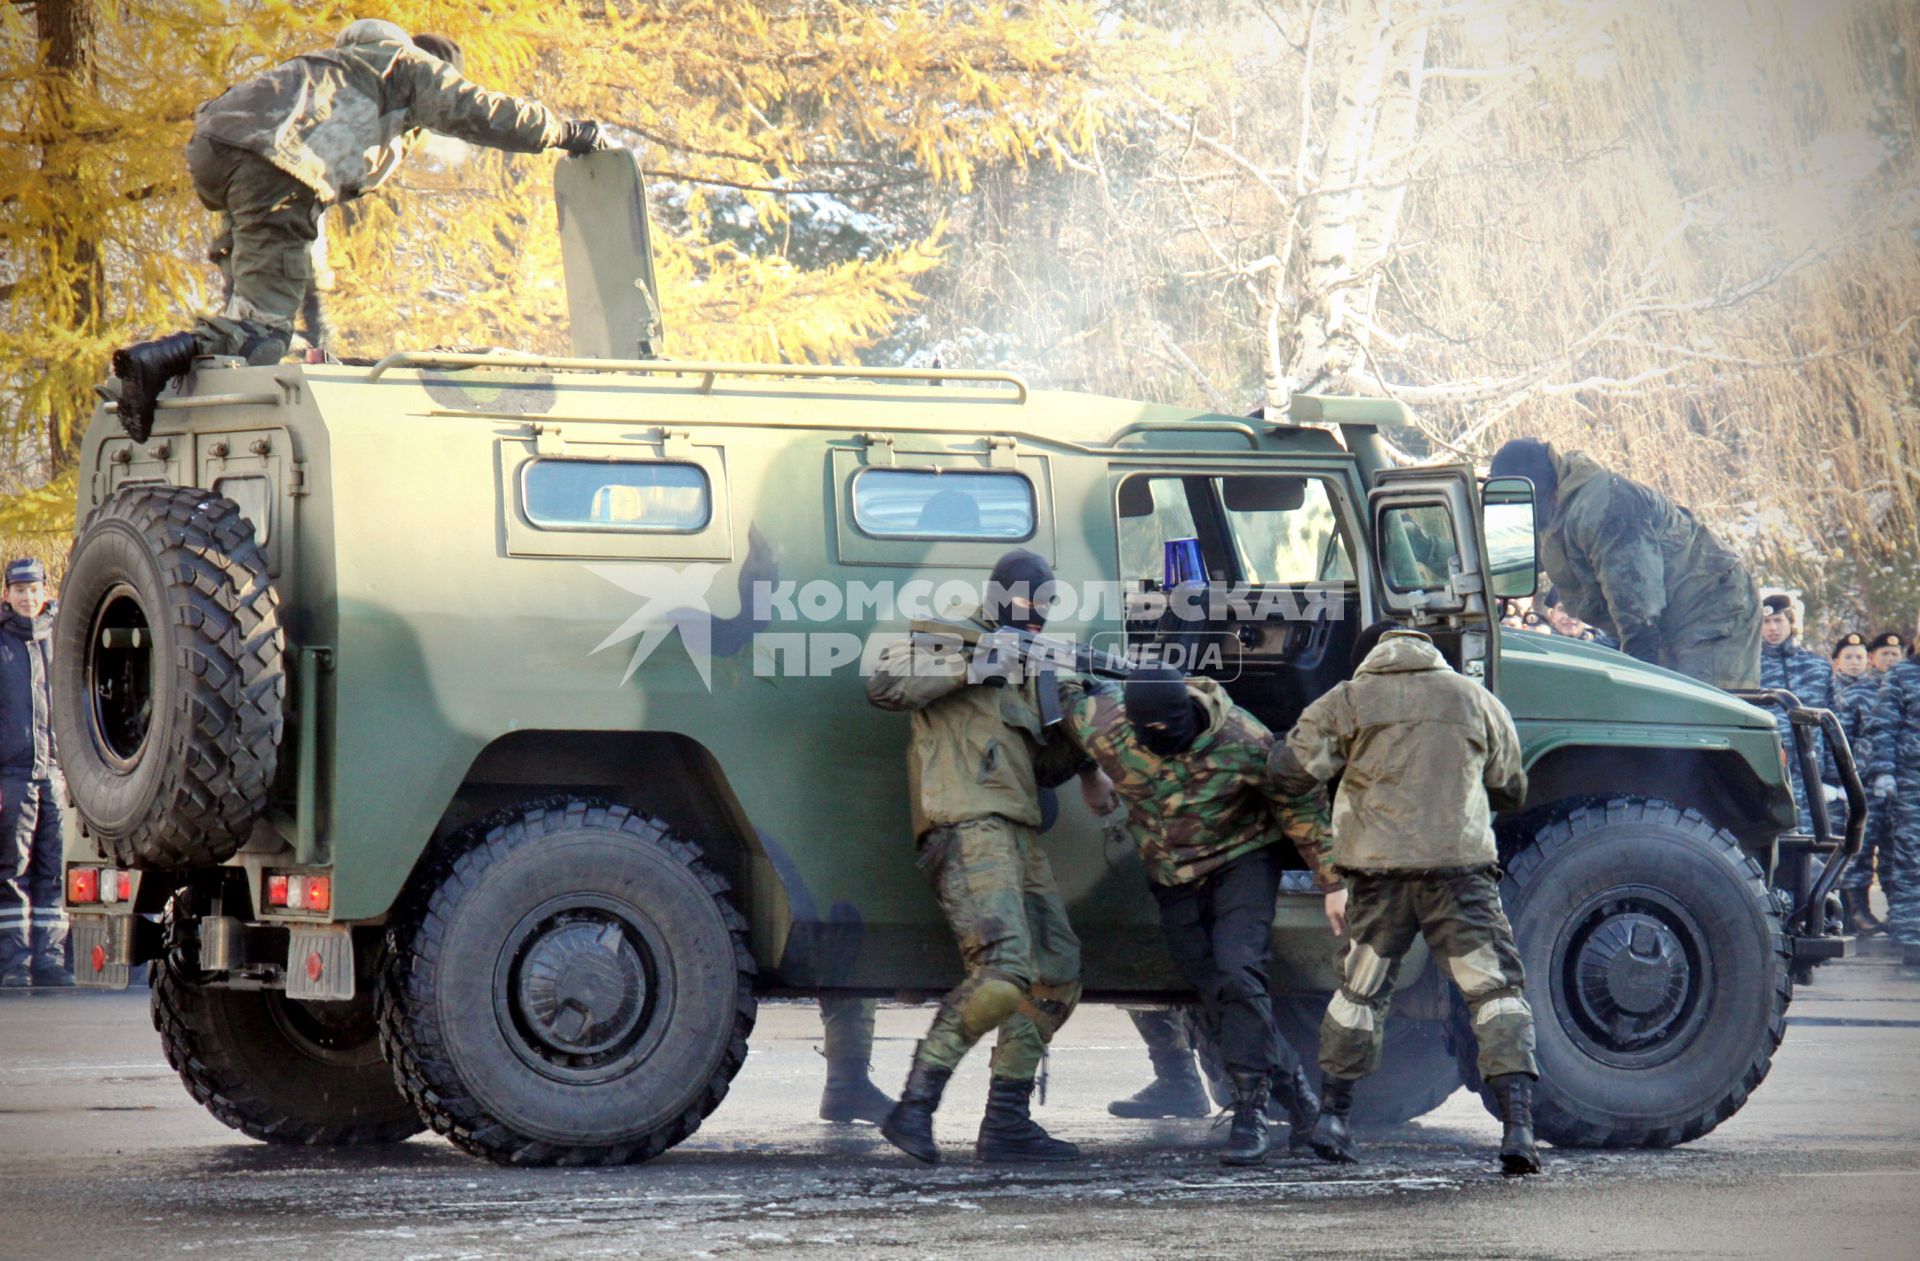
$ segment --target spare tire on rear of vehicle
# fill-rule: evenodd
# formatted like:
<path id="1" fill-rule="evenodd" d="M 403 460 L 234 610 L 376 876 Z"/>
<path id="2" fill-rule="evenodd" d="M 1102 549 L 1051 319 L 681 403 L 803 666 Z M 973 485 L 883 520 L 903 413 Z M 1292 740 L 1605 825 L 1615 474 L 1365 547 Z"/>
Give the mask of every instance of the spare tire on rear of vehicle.
<path id="1" fill-rule="evenodd" d="M 71 796 L 89 832 L 116 863 L 176 870 L 219 863 L 238 849 L 265 808 L 277 768 L 285 692 L 282 634 L 266 559 L 251 524 L 233 501 L 204 490 L 148 484 L 125 487 L 89 515 L 72 549 L 54 632 L 53 724 Z"/>

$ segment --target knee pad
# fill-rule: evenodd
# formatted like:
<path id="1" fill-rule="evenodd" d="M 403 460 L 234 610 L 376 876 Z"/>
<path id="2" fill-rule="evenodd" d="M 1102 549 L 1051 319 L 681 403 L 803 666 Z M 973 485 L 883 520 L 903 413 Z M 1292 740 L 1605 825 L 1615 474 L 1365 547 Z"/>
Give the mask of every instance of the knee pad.
<path id="1" fill-rule="evenodd" d="M 1018 1009 L 1033 1022 L 1045 1040 L 1049 1040 L 1067 1020 L 1077 1006 L 1082 990 L 1081 984 L 1077 981 L 1065 983 L 1039 982 L 1030 987 L 1026 1000 Z"/>
<path id="2" fill-rule="evenodd" d="M 1463 994 L 1471 1001 L 1510 989 L 1500 958 L 1491 944 L 1482 944 L 1465 955 L 1445 956 L 1442 961 L 1448 972 Z"/>
<path id="3" fill-rule="evenodd" d="M 983 979 L 963 1000 L 958 1013 L 967 1034 L 975 1040 L 998 1027 L 1016 1012 L 1027 998 L 1027 991 L 1017 983 L 1003 978 L 989 977 Z"/>

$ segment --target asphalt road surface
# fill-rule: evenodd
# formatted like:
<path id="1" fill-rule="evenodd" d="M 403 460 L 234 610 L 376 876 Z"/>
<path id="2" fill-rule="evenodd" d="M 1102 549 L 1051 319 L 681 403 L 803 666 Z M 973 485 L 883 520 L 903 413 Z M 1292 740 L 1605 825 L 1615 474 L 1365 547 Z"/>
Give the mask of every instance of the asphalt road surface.
<path id="1" fill-rule="evenodd" d="M 1549 1152 L 1545 1177 L 1509 1182 L 1491 1171 L 1497 1125 L 1463 1092 L 1412 1127 L 1364 1135 L 1366 1163 L 1355 1170 L 1281 1156 L 1263 1170 L 1225 1171 L 1214 1162 L 1209 1121 L 1129 1123 L 1107 1116 L 1105 1102 L 1145 1083 L 1147 1061 L 1122 1011 L 1084 1007 L 1057 1042 L 1044 1124 L 1088 1150 L 1085 1162 L 1037 1171 L 974 1165 L 969 1146 L 986 1085 L 984 1053 L 963 1067 L 938 1118 L 948 1162 L 927 1170 L 896 1154 L 870 1126 L 830 1126 L 814 1118 L 821 1075 L 817 1017 L 810 1003 L 763 1003 L 750 1057 L 727 1100 L 691 1140 L 647 1166 L 610 1170 L 504 1170 L 465 1156 L 433 1136 L 375 1151 L 277 1150 L 229 1132 L 191 1101 L 164 1062 L 141 993 L 9 995 L 0 999 L 0 1258 L 317 1256 L 363 1258 L 571 1257 L 730 1258 L 1221 1257 L 1920 1258 L 1920 975 L 1880 953 L 1836 964 L 1798 994 L 1774 1069 L 1744 1110 L 1705 1140 L 1668 1152 Z M 876 1079 L 894 1089 L 930 1010 L 887 1006 L 881 1013 Z"/>

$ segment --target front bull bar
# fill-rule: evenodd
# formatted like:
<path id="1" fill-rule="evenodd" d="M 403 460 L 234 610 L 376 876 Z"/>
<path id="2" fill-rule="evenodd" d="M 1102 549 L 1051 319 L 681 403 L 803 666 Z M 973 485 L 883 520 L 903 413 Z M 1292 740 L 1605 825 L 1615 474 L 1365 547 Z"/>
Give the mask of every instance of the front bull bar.
<path id="1" fill-rule="evenodd" d="M 1736 690 L 1731 694 L 1762 708 L 1784 710 L 1790 723 L 1796 760 L 1805 786 L 1814 834 L 1788 833 L 1778 838 L 1778 886 L 1786 890 L 1795 904 L 1785 925 L 1795 939 L 1795 962 L 1811 963 L 1838 956 L 1845 949 L 1828 924 L 1825 901 L 1862 847 L 1867 819 L 1867 798 L 1846 735 L 1833 711 L 1804 706 L 1791 691 L 1777 688 Z M 1825 737 L 1840 778 L 1848 807 L 1844 836 L 1836 836 L 1831 823 L 1813 733 L 1816 729 Z M 1828 856 L 1823 869 L 1815 877 L 1811 867 L 1816 853 Z"/>

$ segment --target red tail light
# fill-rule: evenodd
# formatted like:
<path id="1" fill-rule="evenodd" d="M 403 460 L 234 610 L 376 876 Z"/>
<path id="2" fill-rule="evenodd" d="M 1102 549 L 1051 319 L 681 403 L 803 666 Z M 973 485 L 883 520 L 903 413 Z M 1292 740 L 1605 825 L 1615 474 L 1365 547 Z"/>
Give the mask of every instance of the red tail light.
<path id="1" fill-rule="evenodd" d="M 99 869 L 95 868 L 76 867 L 69 869 L 67 879 L 67 900 L 69 904 L 91 904 L 99 901 Z"/>
<path id="2" fill-rule="evenodd" d="M 124 902 L 132 899 L 132 883 L 131 872 L 123 870 L 117 873 L 117 885 L 119 899 Z"/>
<path id="3" fill-rule="evenodd" d="M 322 876 L 310 876 L 305 879 L 304 900 L 305 908 L 310 911 L 327 911 L 330 907 L 330 878 Z"/>
<path id="4" fill-rule="evenodd" d="M 275 875 L 271 874 L 266 877 L 267 905 L 277 907 L 286 907 L 289 903 L 289 877 L 285 875 Z"/>

